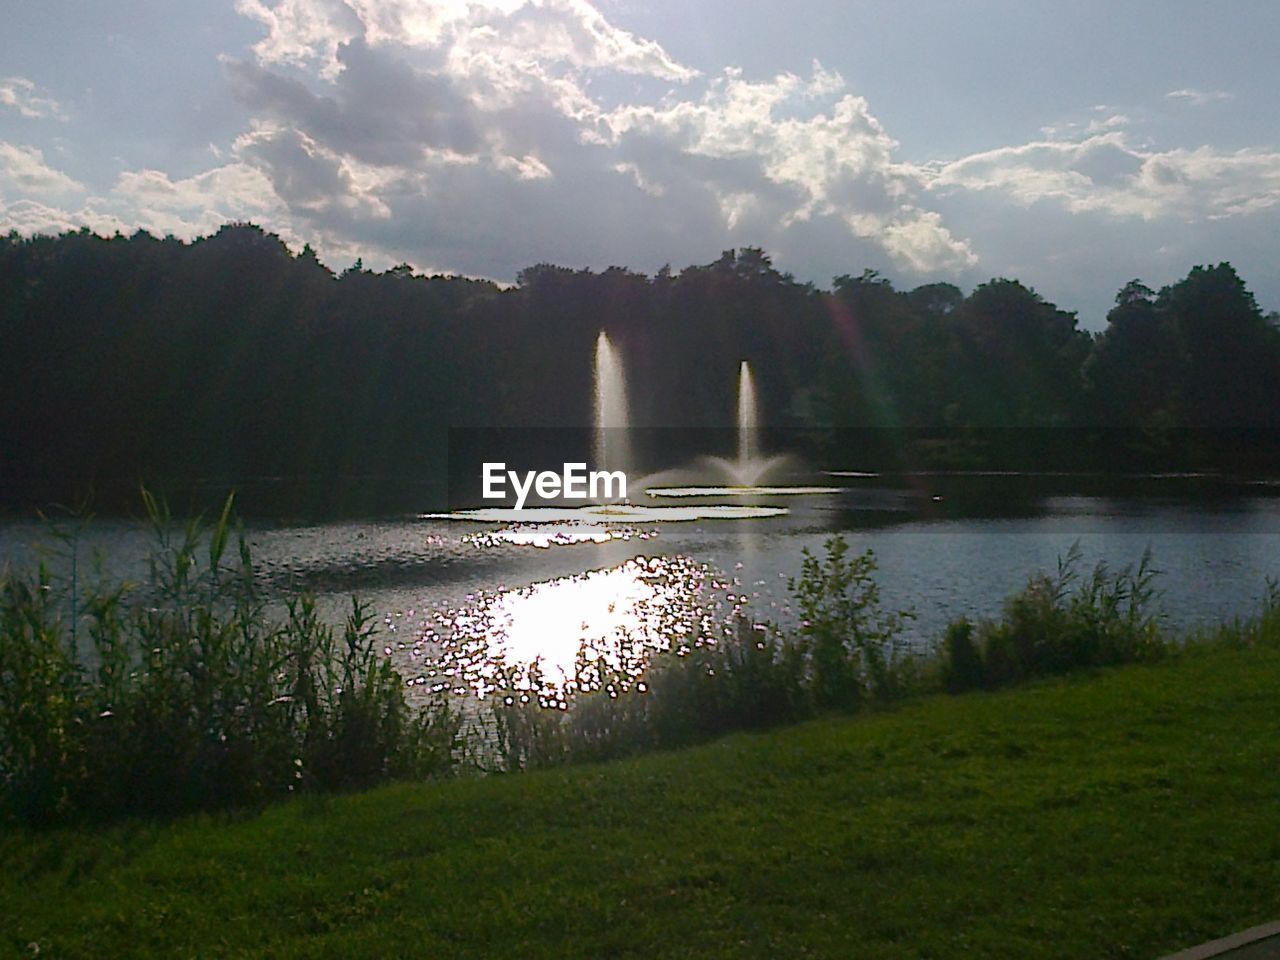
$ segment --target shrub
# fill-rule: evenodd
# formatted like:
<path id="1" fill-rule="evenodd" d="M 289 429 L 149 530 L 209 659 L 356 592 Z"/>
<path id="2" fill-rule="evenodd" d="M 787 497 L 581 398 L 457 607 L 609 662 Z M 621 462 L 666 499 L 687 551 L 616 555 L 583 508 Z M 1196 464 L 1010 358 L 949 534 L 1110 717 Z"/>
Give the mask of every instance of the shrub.
<path id="1" fill-rule="evenodd" d="M 839 535 L 825 540 L 825 555 L 821 560 L 806 548 L 803 552 L 801 575 L 788 581 L 801 619 L 795 640 L 806 665 L 809 691 L 817 709 L 852 709 L 869 700 L 885 700 L 902 693 L 901 663 L 906 651 L 897 643 L 905 620 L 915 615 L 909 611 L 886 612 L 881 609 L 878 583 L 874 579 L 876 564 L 872 550 L 850 558 L 848 542 Z"/>
<path id="2" fill-rule="evenodd" d="M 966 617 L 949 623 L 944 637 L 942 663 L 942 683 L 947 692 L 956 693 L 985 685 L 985 670 L 981 654 L 974 641 L 974 626 Z"/>
<path id="3" fill-rule="evenodd" d="M 978 643 L 973 642 L 973 627 L 966 619 L 951 624 L 944 638 L 942 670 L 945 688 L 953 692 L 981 686 L 993 688 L 1040 676 L 1065 673 L 1076 669 L 1144 660 L 1159 655 L 1164 649 L 1159 614 L 1154 607 L 1155 591 L 1152 584 L 1157 575 L 1147 550 L 1136 569 L 1127 567 L 1113 573 L 1105 563 L 1098 563 L 1087 577 L 1079 576 L 1080 547 L 1076 543 L 1059 563 L 1056 576 L 1034 575 L 1025 588 L 1006 600 L 1001 620 L 981 623 Z"/>
<path id="4" fill-rule="evenodd" d="M 232 530 L 230 497 L 215 524 L 176 526 L 162 505 L 143 494 L 156 539 L 144 583 L 83 585 L 72 541 L 71 574 L 60 583 L 44 564 L 28 574 L 7 572 L 0 579 L 0 809 L 28 823 L 213 809 L 256 803 L 296 790 L 358 787 L 391 777 L 448 772 L 453 760 L 461 722 L 445 702 L 412 712 L 405 701 L 403 682 L 376 643 L 365 608 L 355 600 L 339 640 L 317 617 L 314 602 L 306 596 L 289 598 L 285 617 L 271 614 L 256 584 L 249 547 L 241 534 L 236 557 L 226 558 Z"/>

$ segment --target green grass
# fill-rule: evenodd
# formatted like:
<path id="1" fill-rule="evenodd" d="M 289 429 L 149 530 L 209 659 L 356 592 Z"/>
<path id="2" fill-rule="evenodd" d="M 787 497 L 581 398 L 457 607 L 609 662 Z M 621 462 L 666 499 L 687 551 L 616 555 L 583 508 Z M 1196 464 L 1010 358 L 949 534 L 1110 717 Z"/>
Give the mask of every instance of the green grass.
<path id="1" fill-rule="evenodd" d="M 304 797 L 252 815 L 8 835 L 0 843 L 0 951 L 22 957 L 34 941 L 43 957 L 732 957 L 1152 957 L 1280 915 L 1280 649 L 1212 647 L 1187 650 L 1168 659 L 999 692 L 925 698 L 883 714 L 820 721 L 765 734 L 737 735 L 690 750 L 502 777 L 386 787 L 358 795 Z"/>

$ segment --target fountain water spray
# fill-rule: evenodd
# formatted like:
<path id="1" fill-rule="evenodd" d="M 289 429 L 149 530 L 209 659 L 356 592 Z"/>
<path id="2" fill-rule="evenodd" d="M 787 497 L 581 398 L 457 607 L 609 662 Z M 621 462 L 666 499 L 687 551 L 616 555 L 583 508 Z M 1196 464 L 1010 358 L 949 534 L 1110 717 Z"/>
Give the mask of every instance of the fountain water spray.
<path id="1" fill-rule="evenodd" d="M 594 370 L 594 445 L 595 469 L 630 473 L 631 457 L 628 430 L 630 423 L 624 370 L 619 356 L 606 333 L 601 331 L 596 342 Z"/>
<path id="2" fill-rule="evenodd" d="M 785 515 L 789 510 L 778 506 L 709 504 L 674 507 L 635 505 L 629 495 L 625 503 L 611 502 L 608 495 L 588 507 L 487 508 L 422 515 L 426 518 L 509 523 L 513 519 L 542 524 L 602 524 L 623 521 L 670 521 L 716 519 L 750 519 Z M 630 475 L 634 466 L 628 431 L 630 424 L 625 375 L 620 356 L 604 331 L 597 337 L 594 362 L 593 473 L 620 471 L 628 475 L 628 487 L 639 489 L 641 481 Z M 733 480 L 734 486 L 719 492 L 731 495 L 750 494 L 763 474 L 789 457 L 762 458 L 758 454 L 759 411 L 749 363 L 741 364 L 738 402 L 739 458 L 735 460 L 713 457 L 702 458 Z M 533 474 L 505 471 L 505 464 L 485 464 L 485 483 L 499 487 L 509 479 L 522 501 L 533 482 Z M 703 496 L 716 493 L 716 488 L 648 488 L 652 496 Z M 561 531 L 556 542 L 604 542 L 608 536 Z M 772 492 L 793 493 L 825 493 L 827 488 L 791 487 Z M 568 463 L 556 489 L 567 490 L 571 481 Z M 572 478 L 580 484 L 584 474 L 574 473 Z M 554 538 L 543 537 L 541 542 L 548 543 Z M 759 492 L 768 493 L 770 488 L 760 488 Z"/>
<path id="3" fill-rule="evenodd" d="M 749 464 L 753 463 L 757 457 L 757 436 L 759 429 L 759 415 L 756 398 L 754 381 L 749 362 L 744 360 L 740 366 L 738 392 L 737 427 L 738 433 L 738 455 L 739 469 L 745 472 Z"/>
<path id="4" fill-rule="evenodd" d="M 707 457 L 702 459 L 731 481 L 736 488 L 755 488 L 768 471 L 788 460 L 788 456 L 762 457 L 759 449 L 760 415 L 753 374 L 749 362 L 743 360 L 739 369 L 736 424 L 737 434 L 737 459 L 733 460 L 719 457 Z"/>

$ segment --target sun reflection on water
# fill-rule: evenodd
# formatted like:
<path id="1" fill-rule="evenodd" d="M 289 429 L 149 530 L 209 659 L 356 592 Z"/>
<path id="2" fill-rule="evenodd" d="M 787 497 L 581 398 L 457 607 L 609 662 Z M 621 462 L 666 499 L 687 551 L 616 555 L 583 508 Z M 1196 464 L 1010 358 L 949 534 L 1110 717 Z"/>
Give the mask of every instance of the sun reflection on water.
<path id="1" fill-rule="evenodd" d="M 576 690 L 604 689 L 612 695 L 640 681 L 653 652 L 671 650 L 678 654 L 699 644 L 714 643 L 723 625 L 738 615 L 745 598 L 735 594 L 733 585 L 706 565 L 681 556 L 655 557 L 638 556 L 612 568 L 531 584 L 525 587 L 470 595 L 464 604 L 436 611 L 425 619 L 408 652 L 418 674 L 411 684 L 483 698 L 495 694 L 564 707 L 566 695 Z"/>
<path id="2" fill-rule="evenodd" d="M 651 506 L 640 504 L 620 503 L 579 507 L 525 507 L 519 510 L 505 507 L 485 508 L 419 515 L 420 519 L 491 522 L 509 524 L 598 524 L 684 522 L 707 520 L 746 520 L 782 517 L 789 513 L 788 507 L 736 504 L 703 504 L 680 506 Z"/>
<path id="3" fill-rule="evenodd" d="M 615 527 L 599 525 L 559 524 L 514 524 L 493 530 L 487 530 L 465 535 L 461 538 L 462 542 L 481 548 L 509 545 L 545 548 L 585 543 L 600 544 L 612 541 L 645 541 L 657 536 L 657 530 L 645 530 L 635 527 Z"/>

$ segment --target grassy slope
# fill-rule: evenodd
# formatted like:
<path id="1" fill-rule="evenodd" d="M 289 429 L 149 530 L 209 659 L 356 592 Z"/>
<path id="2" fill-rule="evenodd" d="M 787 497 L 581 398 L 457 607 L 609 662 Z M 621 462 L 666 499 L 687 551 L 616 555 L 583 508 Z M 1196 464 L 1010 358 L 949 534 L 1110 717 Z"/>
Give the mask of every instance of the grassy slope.
<path id="1" fill-rule="evenodd" d="M 490 957 L 952 957 L 1150 957 L 1280 915 L 1280 650 L 1198 650 L 1171 661 L 998 694 L 928 699 L 877 717 L 826 721 L 758 736 L 735 736 L 706 747 L 610 764 L 491 779 L 388 788 L 357 796 L 286 804 L 238 821 L 215 819 L 6 838 L 0 847 L 0 955 L 39 940 L 43 956 Z"/>

